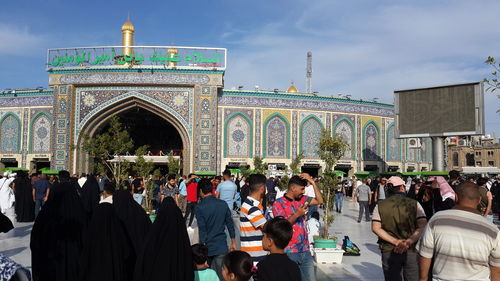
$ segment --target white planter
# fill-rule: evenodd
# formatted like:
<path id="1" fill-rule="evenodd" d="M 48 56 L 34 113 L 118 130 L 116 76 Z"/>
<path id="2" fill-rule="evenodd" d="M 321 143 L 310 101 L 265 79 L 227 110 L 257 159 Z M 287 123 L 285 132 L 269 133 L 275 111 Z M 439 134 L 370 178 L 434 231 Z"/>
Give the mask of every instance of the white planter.
<path id="1" fill-rule="evenodd" d="M 316 263 L 327 264 L 333 263 L 336 264 L 341 264 L 344 252 L 345 251 L 340 248 L 333 248 L 329 249 L 321 248 L 314 248 L 313 250 Z"/>

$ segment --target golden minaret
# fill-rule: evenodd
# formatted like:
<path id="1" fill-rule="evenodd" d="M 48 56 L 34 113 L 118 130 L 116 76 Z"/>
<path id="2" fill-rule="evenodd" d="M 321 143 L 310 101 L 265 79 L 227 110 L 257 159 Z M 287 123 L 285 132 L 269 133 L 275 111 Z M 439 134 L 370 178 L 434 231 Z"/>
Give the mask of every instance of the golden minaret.
<path id="1" fill-rule="evenodd" d="M 167 49 L 168 57 L 170 58 L 174 58 L 177 54 L 178 56 L 178 52 L 177 48 L 173 48 L 174 44 L 172 42 L 172 47 Z M 168 61 L 168 62 L 167 66 L 172 67 L 177 65 L 177 62 L 173 61 Z"/>
<path id="2" fill-rule="evenodd" d="M 130 14 L 127 21 L 123 24 L 121 29 L 122 33 L 122 40 L 123 52 L 123 56 L 130 56 L 133 52 L 133 48 L 129 47 L 134 45 L 134 35 L 135 29 L 133 25 L 130 21 Z"/>

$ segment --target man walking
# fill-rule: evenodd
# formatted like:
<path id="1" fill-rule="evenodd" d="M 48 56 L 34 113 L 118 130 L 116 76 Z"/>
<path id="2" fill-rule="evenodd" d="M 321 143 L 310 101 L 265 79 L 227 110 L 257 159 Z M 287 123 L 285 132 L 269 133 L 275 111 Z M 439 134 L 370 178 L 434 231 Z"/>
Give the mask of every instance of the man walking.
<path id="1" fill-rule="evenodd" d="M 287 191 L 283 197 L 277 199 L 272 208 L 275 217 L 281 216 L 287 219 L 293 225 L 293 236 L 285 250 L 289 258 L 298 264 L 301 272 L 302 280 L 316 281 L 313 259 L 309 250 L 309 245 L 306 218 L 307 208 L 310 206 L 315 206 L 323 203 L 322 195 L 318 187 L 311 176 L 306 173 L 304 173 L 299 176 L 292 176 L 289 181 Z M 310 184 L 313 186 L 316 197 L 307 203 L 309 197 L 304 195 L 305 191 L 305 187 Z"/>
<path id="2" fill-rule="evenodd" d="M 356 197 L 359 204 L 359 214 L 357 222 L 360 223 L 363 215 L 363 213 L 365 213 L 366 221 L 370 221 L 370 217 L 369 206 L 371 202 L 372 197 L 372 193 L 370 187 L 366 184 L 367 180 L 363 179 L 361 185 L 357 187 L 356 193 Z"/>
<path id="3" fill-rule="evenodd" d="M 492 198 L 493 200 L 492 194 L 489 190 L 487 186 L 488 179 L 482 177 L 477 180 L 477 183 L 478 187 L 481 197 L 481 199 L 477 207 L 481 214 L 491 222 L 493 221 L 492 208 Z"/>
<path id="4" fill-rule="evenodd" d="M 187 194 L 187 188 L 186 183 L 187 179 L 186 176 L 183 176 L 179 184 L 179 207 L 182 213 L 184 213 L 186 212 Z M 191 174 L 187 177 L 189 178 L 194 174 Z"/>
<path id="5" fill-rule="evenodd" d="M 385 280 L 396 281 L 403 280 L 403 275 L 405 281 L 415 281 L 419 280 L 418 273 L 418 258 L 415 249 L 415 244 L 418 240 L 427 222 L 425 213 L 422 207 L 416 200 L 406 197 L 405 192 L 406 191 L 405 182 L 399 177 L 394 176 L 388 179 L 387 188 L 391 196 L 379 203 L 374 210 L 372 222 L 372 230 L 379 238 L 378 242 L 382 256 L 382 264 Z"/>
<path id="6" fill-rule="evenodd" d="M 198 202 L 198 183 L 199 179 L 196 175 L 192 174 L 191 174 L 189 178 L 186 180 L 187 202 L 186 210 L 184 220 L 185 218 L 186 222 L 189 216 L 189 221 L 188 226 L 191 226 L 194 218 L 195 212 L 195 208 Z"/>
<path id="7" fill-rule="evenodd" d="M 45 174 L 41 174 L 40 179 L 33 185 L 32 189 L 33 189 L 32 193 L 34 202 L 35 202 L 35 218 L 37 217 L 40 211 L 40 210 L 47 200 L 50 192 L 51 186 L 50 182 L 48 180 L 46 175 Z"/>
<path id="8" fill-rule="evenodd" d="M 468 182 L 459 185 L 456 189 L 458 200 L 458 204 L 453 209 L 437 212 L 430 220 L 417 246 L 420 257 L 420 280 L 427 281 L 430 269 L 434 280 L 491 280 L 500 280 L 500 237 L 498 228 L 482 216 L 476 207 L 481 199 L 481 195 L 476 184 Z"/>
<path id="9" fill-rule="evenodd" d="M 208 262 L 211 268 L 215 270 L 221 281 L 222 279 L 222 265 L 224 255 L 228 253 L 227 237 L 225 231 L 226 228 L 231 239 L 231 245 L 229 250 L 232 251 L 236 249 L 235 235 L 235 231 L 231 213 L 225 202 L 214 197 L 212 193 L 212 185 L 209 179 L 203 179 L 199 181 L 198 186 L 200 188 L 202 200 L 201 203 L 196 206 L 195 210 L 199 231 L 200 243 L 206 244 L 208 248 Z"/>
<path id="10" fill-rule="evenodd" d="M 263 236 L 262 232 L 262 228 L 266 221 L 262 204 L 266 189 L 266 177 L 261 174 L 253 174 L 248 178 L 249 194 L 244 201 L 241 208 L 240 217 L 241 250 L 249 253 L 252 258 L 255 265 L 262 260 L 268 254 L 263 248 L 262 241 Z"/>
<path id="11" fill-rule="evenodd" d="M 218 198 L 226 202 L 230 210 L 233 210 L 236 196 L 237 188 L 236 184 L 232 181 L 231 173 L 229 170 L 225 170 L 224 172 L 223 170 L 223 177 L 224 181 L 218 185 L 216 192 L 217 194 L 217 198 Z"/>

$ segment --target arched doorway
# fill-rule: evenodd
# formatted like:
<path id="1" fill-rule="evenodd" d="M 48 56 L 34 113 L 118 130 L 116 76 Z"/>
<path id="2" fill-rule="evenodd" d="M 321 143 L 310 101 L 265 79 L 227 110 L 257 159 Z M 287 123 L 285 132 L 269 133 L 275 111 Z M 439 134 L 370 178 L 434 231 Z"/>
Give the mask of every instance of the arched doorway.
<path id="1" fill-rule="evenodd" d="M 130 136 L 134 142 L 134 147 L 130 153 L 133 156 L 135 149 L 143 145 L 148 145 L 152 155 L 160 156 L 160 150 L 163 155 L 173 154 L 181 157 L 182 161 L 181 169 L 185 173 L 191 169 L 190 153 L 190 142 L 188 133 L 182 123 L 176 118 L 166 111 L 159 107 L 137 97 L 132 97 L 128 99 L 108 107 L 96 114 L 84 124 L 78 135 L 77 147 L 81 147 L 84 135 L 94 136 L 104 131 L 109 125 L 110 118 L 114 116 L 118 116 L 125 129 L 129 132 Z M 75 150 L 73 156 L 73 173 L 89 172 L 89 159 L 85 152 Z"/>
<path id="2" fill-rule="evenodd" d="M 137 148 L 147 144 L 152 155 L 167 155 L 171 154 L 178 156 L 182 154 L 183 145 L 181 136 L 175 127 L 164 119 L 153 113 L 140 107 L 136 107 L 116 114 L 118 117 L 124 128 L 129 134 L 134 143 L 134 147 L 130 152 L 132 155 Z M 95 134 L 99 134 L 109 129 L 109 123 L 106 123 L 97 130 Z"/>

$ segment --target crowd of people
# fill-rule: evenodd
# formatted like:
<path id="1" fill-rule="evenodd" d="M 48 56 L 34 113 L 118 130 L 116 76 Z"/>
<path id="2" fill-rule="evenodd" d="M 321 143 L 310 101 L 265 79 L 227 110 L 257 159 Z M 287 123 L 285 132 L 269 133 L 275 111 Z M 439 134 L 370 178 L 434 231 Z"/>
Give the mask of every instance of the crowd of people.
<path id="1" fill-rule="evenodd" d="M 235 281 L 254 280 L 315 280 L 313 261 L 310 251 L 308 221 L 318 221 L 318 214 L 310 215 L 311 207 L 322 204 L 322 196 L 314 179 L 307 174 L 292 177 L 285 192 L 278 188 L 276 179 L 268 178 L 261 174 L 254 174 L 247 178 L 235 180 L 229 171 L 224 171 L 221 177 L 201 178 L 193 174 L 179 179 L 172 176 L 157 179 L 132 177 L 117 187 L 108 180 L 90 175 L 72 176 L 66 171 L 60 171 L 58 176 L 32 175 L 30 180 L 22 170 L 15 175 L 6 174 L 0 181 L 1 231 L 8 231 L 11 227 L 3 228 L 5 222 L 34 222 L 30 240 L 32 276 L 34 281 L 55 280 L 227 280 Z M 195 218 L 200 242 L 193 245 L 188 232 Z M 157 217 L 152 222 L 145 209 L 148 199 Z M 146 181 L 154 181 L 153 196 L 149 197 L 146 191 Z M 241 246 L 236 243 L 236 232 L 240 233 Z"/>
<path id="2" fill-rule="evenodd" d="M 361 222 L 363 215 L 371 222 L 372 231 L 379 237 L 378 242 L 381 254 L 383 272 L 386 280 L 396 281 L 401 280 L 409 281 L 446 280 L 500 280 L 500 234 L 498 226 L 493 223 L 494 215 L 500 213 L 500 180 L 493 178 L 464 178 L 456 171 L 450 171 L 448 179 L 441 176 L 434 176 L 423 179 L 415 179 L 409 178 L 405 181 L 397 176 L 357 180 L 354 176 L 350 181 L 343 184 L 359 204 L 359 214 L 357 222 Z"/>
<path id="3" fill-rule="evenodd" d="M 246 178 L 234 178 L 229 171 L 224 171 L 222 176 L 200 178 L 194 174 L 178 178 L 172 175 L 160 178 L 131 177 L 117 187 L 105 178 L 91 175 L 71 176 L 67 171 L 60 171 L 58 176 L 34 175 L 30 178 L 21 171 L 16 174 L 5 174 L 0 180 L 0 231 L 10 229 L 13 221 L 22 222 L 35 221 L 31 234 L 32 274 L 34 280 L 227 280 L 235 281 L 256 280 L 316 280 L 314 264 L 310 249 L 314 236 L 319 234 L 320 225 L 317 207 L 323 204 L 323 198 L 316 179 L 305 173 L 291 177 L 284 189 L 279 187 L 280 179 L 268 178 L 261 174 L 253 174 Z M 386 280 L 500 280 L 500 237 L 498 227 L 492 223 L 494 213 L 500 212 L 500 184 L 498 180 L 485 178 L 465 179 L 453 170 L 448 179 L 437 177 L 404 180 L 399 177 L 365 179 L 349 178 L 339 183 L 335 189 L 335 211 L 342 214 L 343 200 L 349 196 L 359 204 L 358 224 L 364 219 L 372 223 L 372 230 L 379 238 L 383 272 Z M 11 272 L 26 272 L 19 266 L 0 254 L 0 261 L 18 269 Z M 195 221 L 200 242 L 195 244 L 189 234 Z M 152 222 L 145 208 L 148 202 L 157 218 Z M 146 187 L 149 180 L 154 184 L 151 197 Z M 238 232 L 241 243 L 237 245 L 236 236 Z"/>

